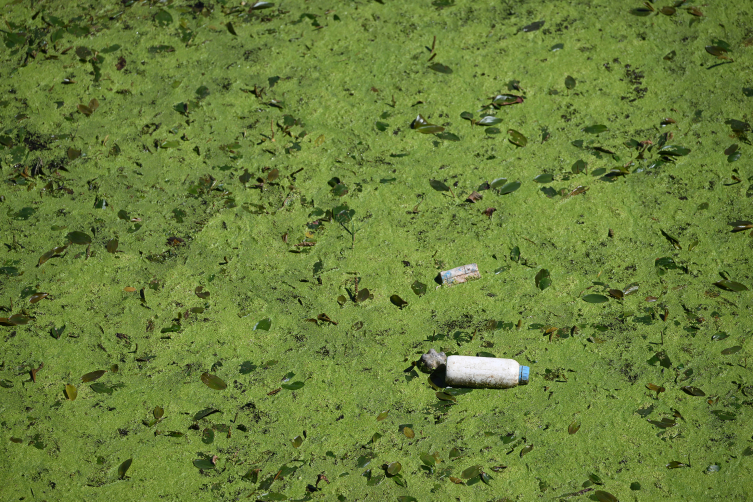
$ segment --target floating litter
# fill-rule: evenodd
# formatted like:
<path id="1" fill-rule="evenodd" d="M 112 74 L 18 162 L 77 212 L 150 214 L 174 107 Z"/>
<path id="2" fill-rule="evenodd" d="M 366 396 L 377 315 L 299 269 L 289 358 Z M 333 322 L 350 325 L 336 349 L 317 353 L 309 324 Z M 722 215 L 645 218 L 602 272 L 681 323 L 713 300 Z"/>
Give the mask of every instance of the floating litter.
<path id="1" fill-rule="evenodd" d="M 476 263 L 465 265 L 449 270 L 440 272 L 443 285 L 452 285 L 467 282 L 467 281 L 480 278 L 480 274 Z"/>

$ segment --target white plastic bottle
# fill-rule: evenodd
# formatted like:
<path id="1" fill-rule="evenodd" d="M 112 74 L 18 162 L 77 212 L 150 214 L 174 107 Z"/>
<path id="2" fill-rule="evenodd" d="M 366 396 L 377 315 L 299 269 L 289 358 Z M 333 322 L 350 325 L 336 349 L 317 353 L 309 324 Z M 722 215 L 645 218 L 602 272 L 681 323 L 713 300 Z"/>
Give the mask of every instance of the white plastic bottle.
<path id="1" fill-rule="evenodd" d="M 528 383 L 530 368 L 526 366 L 521 366 L 516 360 L 508 359 L 451 355 L 447 357 L 445 381 L 450 387 L 493 388 L 509 388 Z"/>

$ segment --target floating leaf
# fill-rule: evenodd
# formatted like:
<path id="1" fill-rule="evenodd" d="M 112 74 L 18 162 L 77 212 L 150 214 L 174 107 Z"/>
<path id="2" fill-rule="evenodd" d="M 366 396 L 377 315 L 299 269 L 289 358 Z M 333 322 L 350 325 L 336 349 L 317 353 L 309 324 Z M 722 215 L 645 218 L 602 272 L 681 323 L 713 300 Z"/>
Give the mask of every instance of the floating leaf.
<path id="1" fill-rule="evenodd" d="M 697 387 L 691 386 L 683 386 L 681 389 L 686 393 L 692 396 L 704 396 L 706 395 L 704 391 L 703 391 Z"/>
<path id="2" fill-rule="evenodd" d="M 269 331 L 272 322 L 270 318 L 264 318 L 256 323 L 254 326 L 253 330 L 260 330 Z"/>
<path id="3" fill-rule="evenodd" d="M 426 293 L 427 289 L 427 285 L 418 281 L 415 281 L 411 286 L 412 291 L 418 296 L 422 296 Z"/>
<path id="4" fill-rule="evenodd" d="M 296 436 L 291 442 L 294 448 L 298 448 L 302 445 L 303 441 L 303 438 L 300 436 Z"/>
<path id="5" fill-rule="evenodd" d="M 451 74 L 453 73 L 452 69 L 445 65 L 439 63 L 435 63 L 431 65 L 428 68 L 434 71 L 445 74 Z"/>
<path id="6" fill-rule="evenodd" d="M 120 465 L 118 468 L 118 476 L 120 480 L 125 479 L 126 474 L 130 467 L 132 463 L 132 458 L 126 460 L 122 463 Z"/>
<path id="7" fill-rule="evenodd" d="M 521 185 L 521 181 L 515 181 L 506 184 L 499 189 L 500 196 L 501 195 L 503 195 L 511 193 L 519 189 Z"/>
<path id="8" fill-rule="evenodd" d="M 722 289 L 735 292 L 748 291 L 748 287 L 744 285 L 734 281 L 724 279 L 713 284 Z"/>
<path id="9" fill-rule="evenodd" d="M 407 426 L 403 428 L 403 434 L 409 439 L 411 439 L 415 437 L 415 433 L 413 429 L 411 427 L 407 427 Z"/>
<path id="10" fill-rule="evenodd" d="M 658 152 L 663 155 L 672 156 L 685 156 L 692 151 L 688 148 L 676 145 L 666 145 L 660 148 Z"/>
<path id="11" fill-rule="evenodd" d="M 421 453 L 420 456 L 420 460 L 427 466 L 431 467 L 435 466 L 436 462 L 436 458 L 434 456 L 430 455 L 427 453 Z"/>
<path id="12" fill-rule="evenodd" d="M 545 173 L 543 174 L 537 175 L 533 180 L 538 183 L 547 184 L 545 183 L 550 183 L 552 182 L 554 178 L 552 174 L 550 173 Z"/>
<path id="13" fill-rule="evenodd" d="M 212 462 L 212 460 L 208 458 L 203 458 L 199 459 L 196 459 L 192 462 L 195 467 L 199 469 L 213 469 L 217 466 Z"/>
<path id="14" fill-rule="evenodd" d="M 741 153 L 740 151 L 736 151 L 736 152 L 729 154 L 727 158 L 727 162 L 730 163 L 735 162 L 741 158 Z"/>
<path id="15" fill-rule="evenodd" d="M 523 32 L 531 32 L 539 30 L 545 23 L 545 21 L 541 20 L 543 21 L 538 21 L 525 26 L 522 29 Z"/>
<path id="16" fill-rule="evenodd" d="M 736 415 L 734 412 L 721 410 L 713 410 L 711 413 L 721 420 L 726 421 L 731 421 L 736 419 Z"/>
<path id="17" fill-rule="evenodd" d="M 68 400 L 73 401 L 76 399 L 77 395 L 77 390 L 75 386 L 71 384 L 67 384 L 65 387 L 65 393 Z"/>
<path id="18" fill-rule="evenodd" d="M 527 144 L 527 139 L 524 135 L 517 131 L 510 129 L 509 128 L 508 133 L 510 136 L 509 141 L 519 147 L 525 147 Z"/>
<path id="19" fill-rule="evenodd" d="M 571 90 L 575 88 L 576 84 L 576 80 L 572 77 L 568 75 L 565 79 L 565 87 L 569 90 Z"/>
<path id="20" fill-rule="evenodd" d="M 357 303 L 361 303 L 365 301 L 371 297 L 370 291 L 365 288 L 360 290 L 356 296 L 356 301 Z"/>
<path id="21" fill-rule="evenodd" d="M 447 185 L 442 182 L 438 180 L 433 180 L 433 179 L 429 181 L 430 185 L 434 190 L 439 191 L 449 191 L 450 189 Z"/>
<path id="22" fill-rule="evenodd" d="M 491 184 L 490 183 L 489 188 L 494 189 L 499 188 L 505 185 L 508 179 L 504 178 L 498 178 L 493 180 Z"/>
<path id="23" fill-rule="evenodd" d="M 608 301 L 608 297 L 598 294 L 589 294 L 582 297 L 583 300 L 589 303 L 595 303 L 593 304 L 603 303 Z"/>
<path id="24" fill-rule="evenodd" d="M 484 117 L 480 119 L 477 123 L 478 125 L 485 126 L 489 126 L 498 124 L 502 122 L 502 119 L 497 117 L 491 116 L 484 116 Z"/>
<path id="25" fill-rule="evenodd" d="M 480 475 L 481 471 L 481 466 L 477 465 L 468 468 L 461 472 L 461 478 L 468 480 L 476 477 Z"/>
<path id="26" fill-rule="evenodd" d="M 535 275 L 535 283 L 538 288 L 543 291 L 551 285 L 550 272 L 546 269 L 542 269 Z"/>
<path id="27" fill-rule="evenodd" d="M 608 492 L 600 490 L 594 491 L 594 496 L 598 502 L 619 502 L 615 496 Z"/>
<path id="28" fill-rule="evenodd" d="M 110 253 L 112 254 L 116 253 L 119 243 L 117 238 L 114 238 L 107 241 L 106 246 L 106 250 Z"/>
<path id="29" fill-rule="evenodd" d="M 391 304 L 392 303 L 396 306 L 402 309 L 405 306 L 409 304 L 399 296 L 395 294 L 390 297 Z"/>
<path id="30" fill-rule="evenodd" d="M 99 370 L 91 372 L 84 374 L 81 378 L 82 382 L 85 383 L 91 382 L 97 380 L 107 372 L 106 370 Z"/>
<path id="31" fill-rule="evenodd" d="M 434 135 L 439 139 L 441 139 L 447 141 L 460 141 L 460 137 L 452 133 L 445 131 L 446 132 L 441 132 Z"/>
<path id="32" fill-rule="evenodd" d="M 742 346 L 734 346 L 723 350 L 721 352 L 722 355 L 731 355 L 736 353 L 742 350 Z"/>
<path id="33" fill-rule="evenodd" d="M 592 134 L 598 134 L 604 132 L 608 130 L 607 126 L 603 125 L 593 125 L 587 127 L 583 129 L 584 132 Z"/>
<path id="34" fill-rule="evenodd" d="M 221 411 L 215 408 L 207 408 L 199 411 L 193 416 L 193 420 L 196 421 L 200 420 L 205 417 L 215 413 L 221 413 Z"/>
<path id="35" fill-rule="evenodd" d="M 202 437 L 201 439 L 203 443 L 208 445 L 213 443 L 214 442 L 215 434 L 213 429 L 209 428 L 205 428 L 202 432 Z"/>
<path id="36" fill-rule="evenodd" d="M 402 469 L 402 465 L 398 462 L 393 462 L 389 464 L 388 465 L 386 471 L 388 475 L 393 476 L 397 475 L 400 471 Z"/>
<path id="37" fill-rule="evenodd" d="M 301 389 L 305 384 L 303 381 L 298 381 L 288 384 L 283 384 L 282 387 L 283 388 L 287 390 L 291 390 L 292 391 Z"/>
<path id="38" fill-rule="evenodd" d="M 227 384 L 221 379 L 215 375 L 204 372 L 201 376 L 201 381 L 210 388 L 214 390 L 223 390 L 227 388 Z"/>
<path id="39" fill-rule="evenodd" d="M 160 420 L 164 415 L 164 410 L 163 408 L 159 406 L 155 406 L 153 410 L 153 415 L 156 420 Z"/>
<path id="40" fill-rule="evenodd" d="M 534 446 L 532 445 L 526 445 L 520 452 L 520 456 L 521 458 L 525 455 L 533 450 Z"/>
<path id="41" fill-rule="evenodd" d="M 83 232 L 78 231 L 74 231 L 67 234 L 66 239 L 70 242 L 74 244 L 85 245 L 92 243 L 91 237 L 87 234 Z"/>
<path id="42" fill-rule="evenodd" d="M 664 231 L 660 229 L 661 234 L 672 244 L 675 249 L 682 249 L 682 247 L 678 239 Z"/>
<path id="43" fill-rule="evenodd" d="M 376 419 L 377 421 L 381 421 L 387 418 L 389 411 L 384 411 L 379 414 Z"/>
<path id="44" fill-rule="evenodd" d="M 492 101 L 492 105 L 496 108 L 503 106 L 505 106 L 522 103 L 524 102 L 524 97 L 520 96 L 504 94 L 501 94 L 494 97 Z"/>
<path id="45" fill-rule="evenodd" d="M 568 429 L 568 433 L 571 435 L 577 433 L 581 426 L 580 422 L 576 420 L 575 420 L 569 425 Z"/>
<path id="46" fill-rule="evenodd" d="M 730 59 L 727 55 L 728 49 L 720 46 L 712 45 L 710 46 L 705 46 L 706 52 L 715 57 L 719 59 Z"/>
<path id="47" fill-rule="evenodd" d="M 398 496 L 397 498 L 398 502 L 419 502 L 417 501 L 419 500 L 414 497 L 405 495 L 403 496 Z"/>

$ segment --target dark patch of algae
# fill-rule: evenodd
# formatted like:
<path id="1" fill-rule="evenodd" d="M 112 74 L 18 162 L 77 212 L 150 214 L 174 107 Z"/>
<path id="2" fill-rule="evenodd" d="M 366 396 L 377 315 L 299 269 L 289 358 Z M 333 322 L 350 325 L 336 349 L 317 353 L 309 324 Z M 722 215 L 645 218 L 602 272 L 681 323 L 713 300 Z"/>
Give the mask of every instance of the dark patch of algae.
<path id="1" fill-rule="evenodd" d="M 751 292 L 722 290 L 713 284 L 724 278 L 751 287 L 750 235 L 730 232 L 729 221 L 751 219 L 750 143 L 745 112 L 751 102 L 750 3 L 715 2 L 669 16 L 620 2 L 304 2 L 296 0 L 253 11 L 240 2 L 5 2 L 0 69 L 2 267 L 2 317 L 29 316 L 29 323 L 2 327 L 0 367 L 0 490 L 4 500 L 552 500 L 585 497 L 626 500 L 747 500 L 753 472 L 753 377 L 749 369 Z M 431 347 L 467 355 L 486 352 L 531 366 L 531 385 L 507 390 L 476 390 L 445 402 L 409 364 Z M 482 279 L 447 289 L 434 283 L 438 271 L 477 262 Z M 621 300 L 588 304 L 582 296 L 624 289 L 633 282 L 639 290 Z M 463 111 L 500 117 L 499 134 L 460 118 Z M 66 243 L 69 232 L 85 232 L 92 244 L 73 244 L 39 266 L 40 256 Z M 452 134 L 424 135 L 409 128 L 418 114 Z M 500 177 L 522 184 L 506 196 L 479 187 Z M 483 110 L 500 92 L 526 97 L 523 103 Z M 493 479 L 480 483 L 477 469 L 463 485 L 451 481 L 476 464 Z M 729 60 L 716 59 L 703 47 L 727 43 Z M 542 267 L 550 273 L 551 286 L 540 291 L 534 281 Z M 374 297 L 354 304 L 355 280 Z M 526 136 L 522 149 L 509 142 L 509 128 Z M 738 143 L 740 160 L 729 163 L 723 150 Z M 685 155 L 661 155 L 667 144 L 690 149 Z M 401 463 L 399 475 L 386 478 L 383 464 Z M 80 376 L 98 369 L 109 372 L 86 384 Z M 414 280 L 429 285 L 421 298 L 410 290 Z M 395 293 L 409 304 L 400 310 L 388 300 Z M 425 466 L 420 454 L 438 454 L 435 466 Z M 453 190 L 435 191 L 428 183 L 435 178 Z M 63 392 L 69 383 L 78 389 L 73 402 Z M 706 396 L 690 396 L 681 387 L 698 387 Z M 474 190 L 484 197 L 474 204 L 463 200 Z M 452 74 L 430 70 L 433 62 L 448 66 Z M 586 172 L 571 172 L 579 158 L 586 162 Z M 533 177 L 549 173 L 554 180 L 540 185 Z M 596 124 L 607 128 L 599 134 L 583 130 Z M 309 321 L 323 313 L 336 323 Z M 119 240 L 115 254 L 105 248 L 111 239 Z M 268 317 L 272 327 L 253 330 Z"/>

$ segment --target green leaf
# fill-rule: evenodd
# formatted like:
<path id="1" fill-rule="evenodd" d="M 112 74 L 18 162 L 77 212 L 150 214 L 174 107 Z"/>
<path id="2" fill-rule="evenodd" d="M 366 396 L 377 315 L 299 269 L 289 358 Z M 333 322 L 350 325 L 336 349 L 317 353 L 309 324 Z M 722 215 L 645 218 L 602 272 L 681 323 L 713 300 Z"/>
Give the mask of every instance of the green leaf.
<path id="1" fill-rule="evenodd" d="M 509 183 L 508 183 L 503 186 L 499 190 L 500 195 L 503 195 L 511 193 L 519 189 L 521 185 L 521 181 L 517 181 Z"/>
<path id="2" fill-rule="evenodd" d="M 201 85 L 203 86 L 198 87 L 195 92 L 199 99 L 203 99 L 207 97 L 210 93 L 208 87 Z"/>
<path id="3" fill-rule="evenodd" d="M 569 90 L 573 89 L 576 85 L 576 81 L 573 77 L 569 76 L 567 76 L 565 80 L 565 87 Z"/>
<path id="4" fill-rule="evenodd" d="M 121 480 L 125 478 L 126 474 L 130 467 L 132 463 L 132 458 L 126 460 L 122 463 L 120 465 L 118 468 L 118 476 Z"/>
<path id="5" fill-rule="evenodd" d="M 436 462 L 436 458 L 434 456 L 430 455 L 427 453 L 421 453 L 420 456 L 420 460 L 427 466 L 431 467 L 435 466 Z"/>
<path id="6" fill-rule="evenodd" d="M 445 128 L 440 126 L 431 124 L 424 125 L 415 127 L 413 128 L 420 133 L 427 134 L 433 134 L 443 132 Z"/>
<path id="7" fill-rule="evenodd" d="M 685 156 L 692 151 L 688 148 L 676 145 L 666 145 L 659 149 L 658 153 L 663 155 L 672 156 Z"/>
<path id="8" fill-rule="evenodd" d="M 430 185 L 434 190 L 439 191 L 449 191 L 450 189 L 447 185 L 442 182 L 438 180 L 433 180 L 433 179 L 429 181 Z"/>
<path id="9" fill-rule="evenodd" d="M 552 174 L 548 173 L 537 175 L 534 179 L 535 182 L 544 184 L 552 182 L 554 178 Z"/>
<path id="10" fill-rule="evenodd" d="M 422 296 L 426 293 L 427 289 L 427 285 L 418 281 L 415 281 L 411 286 L 412 291 L 418 296 Z"/>
<path id="11" fill-rule="evenodd" d="M 593 304 L 603 303 L 608 301 L 608 297 L 598 294 L 589 294 L 582 297 L 583 300 L 589 303 L 595 303 Z"/>
<path id="12" fill-rule="evenodd" d="M 727 156 L 727 162 L 730 163 L 734 162 L 740 159 L 741 157 L 741 151 L 736 151 L 733 153 Z"/>
<path id="13" fill-rule="evenodd" d="M 272 322 L 270 318 L 264 318 L 256 323 L 254 326 L 253 330 L 260 330 L 269 331 Z"/>
<path id="14" fill-rule="evenodd" d="M 462 470 L 461 476 L 462 478 L 467 480 L 475 477 L 480 475 L 481 471 L 481 466 L 477 465 L 468 468 L 463 471 Z"/>
<path id="15" fill-rule="evenodd" d="M 599 502 L 618 502 L 618 500 L 615 496 L 608 492 L 600 490 L 594 492 L 595 499 Z"/>
<path id="16" fill-rule="evenodd" d="M 213 443 L 214 442 L 215 434 L 213 429 L 209 428 L 205 428 L 202 432 L 202 437 L 201 439 L 203 443 L 208 445 Z"/>
<path id="17" fill-rule="evenodd" d="M 84 245 L 92 243 L 91 237 L 87 234 L 83 232 L 78 231 L 74 231 L 67 234 L 66 239 L 70 242 L 74 244 Z"/>
<path id="18" fill-rule="evenodd" d="M 510 254 L 510 259 L 515 262 L 519 262 L 520 258 L 520 250 L 518 246 L 514 246 L 511 251 Z"/>
<path id="19" fill-rule="evenodd" d="M 546 269 L 542 269 L 535 275 L 535 283 L 538 288 L 543 291 L 551 285 L 551 280 L 549 271 Z"/>
<path id="20" fill-rule="evenodd" d="M 499 188 L 503 186 L 507 182 L 507 178 L 496 178 L 498 179 L 494 179 L 490 185 L 490 188 L 493 189 Z"/>
<path id="21" fill-rule="evenodd" d="M 489 126 L 498 124 L 502 122 L 502 119 L 497 117 L 491 116 L 485 116 L 478 121 L 477 124 L 483 126 Z"/>
<path id="22" fill-rule="evenodd" d="M 435 64 L 431 64 L 428 68 L 434 71 L 445 74 L 451 74 L 454 72 L 448 66 L 438 63 L 433 63 Z"/>
<path id="23" fill-rule="evenodd" d="M 528 139 L 521 133 L 512 129 L 508 129 L 508 133 L 510 136 L 509 141 L 519 147 L 526 147 Z"/>
<path id="24" fill-rule="evenodd" d="M 154 19 L 158 26 L 163 27 L 170 25 L 174 21 L 170 13 L 161 9 L 154 15 Z"/>
<path id="25" fill-rule="evenodd" d="M 603 125 L 593 125 L 587 127 L 583 129 L 584 132 L 592 134 L 598 134 L 604 132 L 608 130 L 607 126 Z"/>
<path id="26" fill-rule="evenodd" d="M 448 132 L 444 131 L 446 132 L 441 132 L 435 135 L 438 138 L 447 141 L 460 141 L 460 138 L 456 135 L 452 133 Z"/>
<path id="27" fill-rule="evenodd" d="M 742 350 L 742 346 L 734 346 L 723 350 L 721 352 L 722 355 L 731 355 L 736 353 Z"/>
<path id="28" fill-rule="evenodd" d="M 213 469 L 216 467 L 214 463 L 210 459 L 206 458 L 202 458 L 200 459 L 196 459 L 192 462 L 195 467 L 199 469 Z"/>
<path id="29" fill-rule="evenodd" d="M 390 300 L 392 304 L 402 309 L 404 307 L 409 304 L 408 303 L 408 302 L 402 299 L 398 294 L 391 295 Z"/>
<path id="30" fill-rule="evenodd" d="M 289 384 L 283 384 L 281 387 L 287 390 L 291 390 L 291 391 L 300 389 L 306 384 L 302 381 L 297 381 Z"/>
<path id="31" fill-rule="evenodd" d="M 200 377 L 202 382 L 210 388 L 214 390 L 223 390 L 227 388 L 227 384 L 221 379 L 215 375 L 204 372 Z"/>
<path id="32" fill-rule="evenodd" d="M 574 174 L 578 174 L 585 171 L 587 164 L 582 160 L 577 160 L 573 165 L 571 169 L 572 173 Z"/>
<path id="33" fill-rule="evenodd" d="M 737 282 L 724 279 L 713 284 L 718 287 L 726 290 L 735 292 L 748 291 L 749 288 L 744 285 Z"/>
<path id="34" fill-rule="evenodd" d="M 388 475 L 393 476 L 397 475 L 400 471 L 402 469 L 402 465 L 398 462 L 391 462 L 387 467 L 386 471 Z"/>
<path id="35" fill-rule="evenodd" d="M 112 395 L 115 387 L 111 387 L 101 382 L 98 382 L 91 385 L 90 384 L 90 388 L 96 393 Z"/>
<path id="36" fill-rule="evenodd" d="M 734 412 L 721 410 L 713 410 L 711 413 L 721 420 L 727 421 L 731 421 L 736 419 L 736 415 Z"/>
<path id="37" fill-rule="evenodd" d="M 90 372 L 82 376 L 81 379 L 83 383 L 91 382 L 97 380 L 107 372 L 106 370 L 98 370 L 96 371 Z"/>

